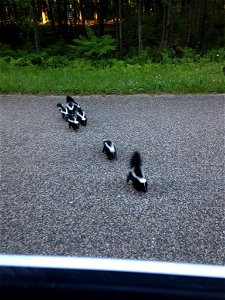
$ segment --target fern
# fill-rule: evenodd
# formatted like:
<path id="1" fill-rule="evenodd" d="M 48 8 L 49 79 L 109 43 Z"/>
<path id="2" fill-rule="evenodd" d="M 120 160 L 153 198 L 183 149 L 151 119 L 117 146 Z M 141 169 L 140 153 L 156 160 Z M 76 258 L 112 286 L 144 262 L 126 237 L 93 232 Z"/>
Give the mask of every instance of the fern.
<path id="1" fill-rule="evenodd" d="M 101 37 L 97 37 L 94 33 L 90 27 L 86 27 L 86 31 L 87 35 L 86 37 L 80 35 L 78 39 L 73 40 L 76 45 L 74 46 L 75 45 L 71 46 L 80 54 L 88 58 L 102 58 L 109 52 L 113 52 L 116 48 L 116 41 L 108 34 Z"/>

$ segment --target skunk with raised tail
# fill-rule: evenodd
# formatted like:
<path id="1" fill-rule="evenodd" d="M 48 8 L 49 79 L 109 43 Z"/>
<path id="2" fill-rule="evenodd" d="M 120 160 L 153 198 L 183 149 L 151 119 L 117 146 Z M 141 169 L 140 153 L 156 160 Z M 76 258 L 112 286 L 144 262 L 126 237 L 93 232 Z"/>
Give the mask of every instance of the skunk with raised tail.
<path id="1" fill-rule="evenodd" d="M 72 115 L 69 114 L 68 117 L 67 122 L 68 120 L 69 128 L 71 128 L 71 127 L 75 130 L 79 128 L 79 123 L 76 117 Z"/>
<path id="2" fill-rule="evenodd" d="M 127 177 L 127 184 L 131 180 L 135 189 L 139 191 L 147 192 L 147 186 L 148 184 L 144 174 L 141 157 L 139 152 L 137 151 L 135 152 L 134 152 L 130 160 L 130 171 Z"/>
<path id="3" fill-rule="evenodd" d="M 87 123 L 87 117 L 85 112 L 80 108 L 78 108 L 77 111 L 77 119 L 80 123 L 81 125 L 85 126 Z"/>
<path id="4" fill-rule="evenodd" d="M 116 158 L 117 154 L 117 152 L 116 147 L 113 141 L 109 140 L 104 140 L 103 143 L 103 148 L 102 153 L 106 153 L 107 157 L 111 160 L 111 159 Z"/>

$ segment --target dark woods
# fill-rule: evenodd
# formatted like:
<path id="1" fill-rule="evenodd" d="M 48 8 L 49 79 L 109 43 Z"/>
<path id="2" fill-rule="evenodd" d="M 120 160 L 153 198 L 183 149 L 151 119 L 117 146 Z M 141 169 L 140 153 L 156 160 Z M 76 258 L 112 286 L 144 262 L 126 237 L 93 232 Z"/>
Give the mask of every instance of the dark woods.
<path id="1" fill-rule="evenodd" d="M 193 48 L 202 53 L 208 49 L 224 47 L 225 39 L 225 0 L 114 0 L 0 0 L 0 42 L 8 44 L 14 48 L 21 47 L 25 42 L 29 42 L 39 51 L 49 43 L 56 43 L 60 39 L 65 42 L 69 43 L 80 35 L 85 35 L 85 26 L 91 26 L 98 37 L 108 34 L 112 35 L 117 41 L 117 45 L 118 53 L 125 53 L 130 49 L 135 49 L 140 53 L 143 49 L 157 47 L 169 47 L 175 51 L 178 57 L 181 48 L 188 47 Z"/>

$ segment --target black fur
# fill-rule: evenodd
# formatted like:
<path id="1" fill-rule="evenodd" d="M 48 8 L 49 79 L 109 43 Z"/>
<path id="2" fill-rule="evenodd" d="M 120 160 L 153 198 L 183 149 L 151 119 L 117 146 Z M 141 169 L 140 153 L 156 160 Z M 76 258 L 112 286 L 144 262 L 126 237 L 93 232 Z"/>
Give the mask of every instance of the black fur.
<path id="1" fill-rule="evenodd" d="M 142 163 L 141 157 L 139 152 L 135 151 L 133 154 L 130 161 L 130 171 L 127 177 L 127 184 L 131 180 L 135 189 L 139 191 L 147 192 L 147 188 L 148 184 L 143 172 Z"/>
<path id="2" fill-rule="evenodd" d="M 77 119 L 72 115 L 68 115 L 68 119 L 67 119 L 69 126 L 70 129 L 71 127 L 75 130 L 79 128 L 79 123 Z"/>
<path id="3" fill-rule="evenodd" d="M 80 108 L 78 108 L 77 111 L 77 119 L 81 125 L 86 126 L 87 122 L 87 117 L 85 112 Z"/>
<path id="4" fill-rule="evenodd" d="M 57 107 L 60 112 L 61 112 L 62 118 L 66 119 L 67 120 L 68 115 L 68 111 L 67 107 L 60 103 L 57 103 Z"/>
<path id="5" fill-rule="evenodd" d="M 73 103 L 76 108 L 76 109 L 81 108 L 81 105 L 74 100 L 71 96 L 66 96 L 66 102 L 69 103 Z"/>
<path id="6" fill-rule="evenodd" d="M 104 140 L 103 143 L 103 148 L 102 153 L 106 153 L 107 156 L 110 160 L 117 157 L 117 151 L 114 143 L 110 140 Z M 110 149 L 111 148 L 113 149 Z"/>

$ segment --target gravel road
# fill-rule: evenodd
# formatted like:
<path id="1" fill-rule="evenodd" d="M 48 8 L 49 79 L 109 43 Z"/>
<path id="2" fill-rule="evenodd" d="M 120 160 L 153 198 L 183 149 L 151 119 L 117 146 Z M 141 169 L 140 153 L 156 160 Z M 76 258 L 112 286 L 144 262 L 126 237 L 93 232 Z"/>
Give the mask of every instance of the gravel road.
<path id="1" fill-rule="evenodd" d="M 168 95 L 153 96 L 143 95 L 117 96 L 88 96 L 74 97 L 86 112 L 88 119 L 87 126 L 76 131 L 69 129 L 56 107 L 57 102 L 65 102 L 67 96 L 32 96 L 14 95 L 0 97 L 1 117 L 1 181 L 0 224 L 1 234 L 0 253 L 15 254 L 69 255 L 76 256 L 124 258 L 211 264 L 224 264 L 224 202 L 225 198 L 224 171 L 225 95 L 178 96 Z M 125 182 L 129 169 L 129 159 L 136 149 L 141 153 L 148 183 L 148 193 L 138 192 Z M 112 139 L 117 145 L 117 160 L 110 162 L 102 152 L 102 141 L 105 137 Z"/>

